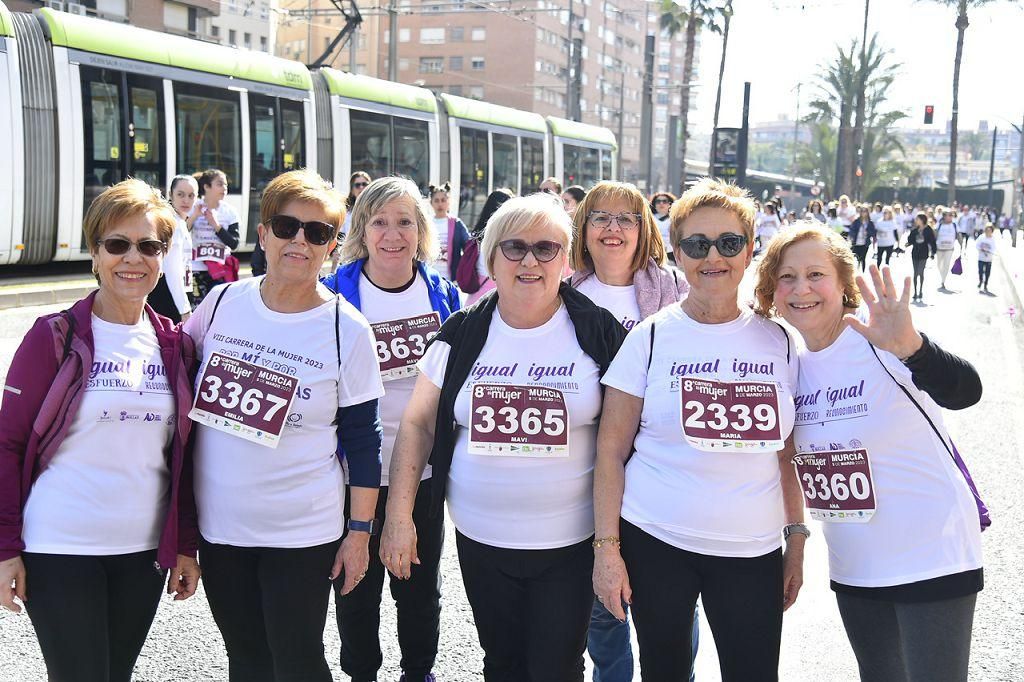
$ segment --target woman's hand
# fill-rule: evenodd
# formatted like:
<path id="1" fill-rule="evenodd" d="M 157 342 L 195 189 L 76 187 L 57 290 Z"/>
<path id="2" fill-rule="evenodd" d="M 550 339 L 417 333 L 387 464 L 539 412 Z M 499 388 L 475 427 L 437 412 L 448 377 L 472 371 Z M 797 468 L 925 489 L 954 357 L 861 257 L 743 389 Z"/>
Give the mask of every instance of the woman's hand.
<path id="1" fill-rule="evenodd" d="M 417 532 L 411 516 L 396 519 L 389 515 L 386 520 L 382 535 L 380 547 L 380 557 L 382 562 L 392 575 L 400 579 L 408 579 L 411 575 L 411 568 L 412 564 L 420 565 L 417 550 Z"/>
<path id="2" fill-rule="evenodd" d="M 20 613 L 23 609 L 14 600 L 15 596 L 23 603 L 27 601 L 26 590 L 26 571 L 22 560 L 20 556 L 0 562 L 0 606 L 15 613 Z"/>
<path id="3" fill-rule="evenodd" d="M 783 587 L 784 595 L 783 610 L 785 611 L 795 603 L 803 583 L 803 571 L 804 549 L 806 536 L 794 532 L 787 541 L 783 557 Z"/>
<path id="4" fill-rule="evenodd" d="M 343 596 L 349 594 L 365 576 L 369 563 L 369 533 L 350 530 L 338 550 L 330 575 L 331 581 L 336 579 L 344 573 L 344 582 L 339 595 Z"/>
<path id="5" fill-rule="evenodd" d="M 220 229 L 219 223 L 217 221 L 213 210 L 208 207 L 205 207 L 203 213 L 206 220 L 209 225 L 215 232 Z"/>
<path id="6" fill-rule="evenodd" d="M 169 572 L 166 594 L 175 594 L 173 601 L 182 601 L 194 595 L 198 587 L 201 571 L 196 558 L 178 554 L 176 566 Z"/>
<path id="7" fill-rule="evenodd" d="M 617 545 L 607 544 L 595 549 L 595 559 L 593 573 L 593 587 L 597 598 L 612 615 L 620 621 L 625 621 L 626 615 L 622 603 L 631 604 L 632 593 L 625 565 Z"/>
<path id="8" fill-rule="evenodd" d="M 914 354 L 923 345 L 923 339 L 914 327 L 909 305 L 911 286 L 911 277 L 905 277 L 902 293 L 898 295 L 894 284 L 889 266 L 885 266 L 880 274 L 877 265 L 871 265 L 869 271 L 874 285 L 873 290 L 869 288 L 863 275 L 857 275 L 857 282 L 870 315 L 867 325 L 852 314 L 845 314 L 844 320 L 873 345 L 894 355 L 902 360 Z"/>

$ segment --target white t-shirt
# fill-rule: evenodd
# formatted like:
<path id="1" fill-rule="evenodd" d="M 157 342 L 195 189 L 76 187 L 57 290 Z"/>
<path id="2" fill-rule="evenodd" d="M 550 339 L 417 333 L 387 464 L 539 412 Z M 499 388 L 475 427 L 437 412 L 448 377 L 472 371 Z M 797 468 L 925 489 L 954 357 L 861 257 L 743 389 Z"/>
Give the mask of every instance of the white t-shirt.
<path id="1" fill-rule="evenodd" d="M 185 219 L 175 214 L 175 229 L 170 247 L 163 261 L 164 275 L 167 279 L 167 285 L 177 310 L 180 315 L 191 311 L 191 305 L 185 292 L 192 292 L 192 238 Z"/>
<path id="2" fill-rule="evenodd" d="M 891 220 L 890 221 L 882 220 L 876 224 L 876 244 L 880 247 L 890 247 L 895 246 L 896 242 L 895 231 L 898 228 L 896 222 Z"/>
<path id="3" fill-rule="evenodd" d="M 590 537 L 594 531 L 593 506 L 593 471 L 596 455 L 596 436 L 602 401 L 598 365 L 580 349 L 568 312 L 563 305 L 547 323 L 534 329 L 516 329 L 507 325 L 495 310 L 486 343 L 455 403 L 456 439 L 447 490 L 448 510 L 458 530 L 469 538 L 491 546 L 515 549 L 549 549 L 569 546 Z M 477 383 L 548 387 L 562 392 L 568 419 L 568 456 L 525 457 L 509 455 L 469 454 L 469 429 L 472 386 Z M 435 385 L 441 387 L 451 346 L 435 341 L 419 364 L 420 370 Z"/>
<path id="4" fill-rule="evenodd" d="M 761 245 L 762 249 L 767 247 L 770 242 L 778 233 L 781 228 L 781 222 L 777 214 L 764 214 L 760 222 L 757 227 L 756 235 L 761 241 Z"/>
<path id="5" fill-rule="evenodd" d="M 41 473 L 30 492 L 25 510 L 22 534 L 28 552 L 82 555 L 118 555 L 157 548 L 169 501 L 170 481 L 165 452 L 170 443 L 176 421 L 175 406 L 155 331 L 147 316 L 135 326 L 109 323 L 93 315 L 94 358 L 86 382 L 80 406 L 67 434 L 47 468 Z"/>
<path id="6" fill-rule="evenodd" d="M 967 214 L 963 216 L 959 222 L 957 229 L 958 232 L 966 234 L 971 234 L 974 230 L 979 217 L 976 211 L 971 210 Z"/>
<path id="7" fill-rule="evenodd" d="M 635 285 L 617 286 L 608 285 L 601 282 L 596 273 L 586 278 L 576 289 L 585 295 L 593 302 L 611 312 L 627 331 L 633 328 L 641 319 L 640 311 L 635 292 Z"/>
<path id="8" fill-rule="evenodd" d="M 856 219 L 858 215 L 857 210 L 852 205 L 848 205 L 845 209 L 840 206 L 837 210 L 837 215 L 842 221 L 845 226 L 849 227 Z"/>
<path id="9" fill-rule="evenodd" d="M 424 315 L 433 312 L 425 280 L 417 274 L 413 285 L 401 293 L 389 293 L 377 288 L 363 273 L 359 281 L 360 306 L 370 324 Z M 380 417 L 383 435 L 381 454 L 382 462 L 381 486 L 388 486 L 390 461 L 398 429 L 404 409 L 411 398 L 417 375 L 412 375 L 396 379 L 384 383 L 385 394 L 379 403 Z M 424 480 L 431 477 L 431 467 L 428 463 L 420 480 Z"/>
<path id="10" fill-rule="evenodd" d="M 982 235 L 976 241 L 976 246 L 978 253 L 978 259 L 982 262 L 992 262 L 996 248 L 995 238 Z"/>
<path id="11" fill-rule="evenodd" d="M 778 395 L 777 421 L 783 441 L 792 432 L 798 367 L 795 349 L 781 326 L 745 310 L 732 322 L 712 325 L 696 323 L 677 305 L 667 307 L 643 321 L 630 332 L 601 383 L 645 400 L 639 430 L 634 443 L 635 452 L 627 463 L 621 516 L 656 538 L 678 548 L 707 555 L 735 557 L 757 557 L 778 549 L 785 520 L 777 452 L 705 451 L 692 447 L 684 436 L 681 417 L 681 378 L 711 379 L 728 382 L 761 382 L 775 384 Z M 653 359 L 651 355 L 651 326 L 655 327 Z"/>
<path id="12" fill-rule="evenodd" d="M 232 545 L 289 548 L 314 546 L 335 540 L 342 535 L 344 494 L 342 470 L 337 457 L 337 430 L 334 424 L 337 409 L 377 399 L 383 394 L 371 330 L 365 318 L 341 297 L 334 297 L 308 312 L 285 314 L 267 309 L 259 292 L 264 276 L 228 284 L 211 325 L 211 315 L 223 288 L 215 287 L 183 327 L 195 341 L 202 361 L 196 387 L 201 390 L 205 365 L 214 351 L 299 378 L 298 388 L 278 446 L 274 450 L 203 425 L 196 425 L 195 464 L 195 490 L 201 534 L 209 542 Z M 342 359 L 338 365 L 338 338 Z"/>
<path id="13" fill-rule="evenodd" d="M 957 223 L 953 222 L 950 223 L 938 222 L 935 227 L 937 246 L 937 250 L 953 250 L 956 243 Z"/>
<path id="14" fill-rule="evenodd" d="M 664 217 L 660 217 L 655 213 L 655 219 L 665 247 L 670 254 L 673 250 L 670 234 L 671 224 L 670 215 L 666 214 Z"/>
<path id="15" fill-rule="evenodd" d="M 869 214 L 870 220 L 877 225 L 882 219 L 883 213 L 880 211 L 871 211 Z"/>
<path id="16" fill-rule="evenodd" d="M 862 587 L 879 587 L 905 584 L 979 568 L 982 564 L 979 521 L 974 499 L 961 473 L 922 415 L 884 370 L 865 339 L 848 327 L 829 348 L 816 352 L 800 349 L 800 384 L 795 438 L 797 453 L 850 448 L 865 449 L 869 458 L 877 510 L 868 523 L 822 523 L 829 550 L 831 578 L 841 584 Z M 941 410 L 925 393 L 914 387 L 909 370 L 892 355 L 882 350 L 877 351 L 889 370 L 926 410 L 934 423 L 944 432 Z"/>
<path id="17" fill-rule="evenodd" d="M 210 243 L 222 243 L 216 233 L 215 229 L 210 225 L 202 211 L 203 202 L 200 198 L 200 212 L 193 224 L 192 233 L 193 247 L 198 248 L 201 244 Z M 226 229 L 231 225 L 240 222 L 239 213 L 225 200 L 221 200 L 217 208 L 212 210 L 220 229 Z M 205 261 L 193 260 L 192 270 L 196 272 L 204 272 L 208 270 Z M 224 254 L 230 254 L 231 250 L 227 247 Z"/>
<path id="18" fill-rule="evenodd" d="M 434 217 L 432 223 L 439 247 L 439 257 L 431 264 L 444 278 L 451 279 L 451 274 L 449 270 L 449 260 L 448 258 L 449 240 L 448 217 L 438 218 Z"/>

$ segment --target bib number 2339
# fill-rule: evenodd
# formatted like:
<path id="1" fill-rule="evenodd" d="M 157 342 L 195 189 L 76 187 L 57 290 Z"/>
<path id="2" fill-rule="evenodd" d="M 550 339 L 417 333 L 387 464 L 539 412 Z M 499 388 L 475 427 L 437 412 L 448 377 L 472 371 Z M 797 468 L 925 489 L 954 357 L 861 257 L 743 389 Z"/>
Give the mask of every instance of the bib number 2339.
<path id="1" fill-rule="evenodd" d="M 563 394 L 560 390 L 537 386 L 474 384 L 471 395 L 471 419 L 468 450 L 470 454 L 529 457 L 568 457 L 568 415 Z"/>
<path id="2" fill-rule="evenodd" d="M 864 523 L 871 519 L 877 508 L 869 457 L 866 449 L 854 449 L 797 454 L 793 460 L 803 492 L 809 515 L 813 518 L 829 522 Z"/>
<path id="3" fill-rule="evenodd" d="M 280 441 L 281 434 L 298 386 L 298 378 L 267 369 L 242 360 L 214 352 L 206 364 L 189 417 L 196 422 L 267 447 L 276 448 Z"/>
<path id="4" fill-rule="evenodd" d="M 782 449 L 784 445 L 780 429 L 778 391 L 775 384 L 762 382 L 725 382 L 701 379 L 682 379 L 680 392 L 682 429 L 687 442 L 696 449 L 712 452 L 727 450 L 751 452 L 773 452 Z"/>

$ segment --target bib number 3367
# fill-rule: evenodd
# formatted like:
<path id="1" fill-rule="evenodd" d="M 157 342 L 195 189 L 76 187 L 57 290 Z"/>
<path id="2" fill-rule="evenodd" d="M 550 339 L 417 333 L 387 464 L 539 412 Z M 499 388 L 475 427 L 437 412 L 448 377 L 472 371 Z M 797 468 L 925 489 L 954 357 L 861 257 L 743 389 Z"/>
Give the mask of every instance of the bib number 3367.
<path id="1" fill-rule="evenodd" d="M 537 386 L 474 384 L 471 395 L 471 419 L 468 452 L 472 454 L 530 457 L 568 457 L 568 415 L 563 394 L 560 390 Z"/>
<path id="2" fill-rule="evenodd" d="M 764 382 L 725 382 L 713 380 L 688 378 L 682 380 L 680 391 L 682 429 L 689 444 L 696 449 L 713 452 L 728 450 L 751 452 L 772 452 L 780 450 L 784 446 L 779 421 L 779 402 L 777 385 Z"/>
<path id="3" fill-rule="evenodd" d="M 286 418 L 298 387 L 298 378 L 260 367 L 245 361 L 214 352 L 207 363 L 200 381 L 193 407 L 189 415 L 194 421 L 267 447 L 277 448 Z"/>

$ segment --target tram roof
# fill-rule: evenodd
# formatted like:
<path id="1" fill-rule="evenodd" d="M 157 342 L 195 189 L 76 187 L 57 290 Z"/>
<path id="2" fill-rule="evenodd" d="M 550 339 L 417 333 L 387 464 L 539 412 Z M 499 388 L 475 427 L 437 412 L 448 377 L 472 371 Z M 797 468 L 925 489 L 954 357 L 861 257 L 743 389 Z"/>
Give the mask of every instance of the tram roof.
<path id="1" fill-rule="evenodd" d="M 549 116 L 547 120 L 551 127 L 552 133 L 557 136 L 581 140 L 608 145 L 614 148 L 618 148 L 614 134 L 606 128 L 560 118 Z"/>
<path id="2" fill-rule="evenodd" d="M 323 68 L 319 71 L 324 75 L 331 94 L 349 98 L 362 100 L 431 113 L 437 113 L 437 102 L 432 92 L 425 88 L 344 72 L 331 68 Z"/>
<path id="3" fill-rule="evenodd" d="M 540 133 L 547 133 L 544 119 L 541 115 L 481 101 L 442 93 L 441 98 L 444 101 L 448 115 L 466 120 L 520 129 Z"/>
<path id="4" fill-rule="evenodd" d="M 129 25 L 42 8 L 35 11 L 43 18 L 53 45 L 162 65 L 216 74 L 246 80 L 305 90 L 312 89 L 311 75 L 302 64 L 263 53 L 218 45 L 134 27 Z"/>
<path id="5" fill-rule="evenodd" d="M 0 37 L 7 37 L 14 36 L 12 14 L 5 5 L 0 1 Z"/>

